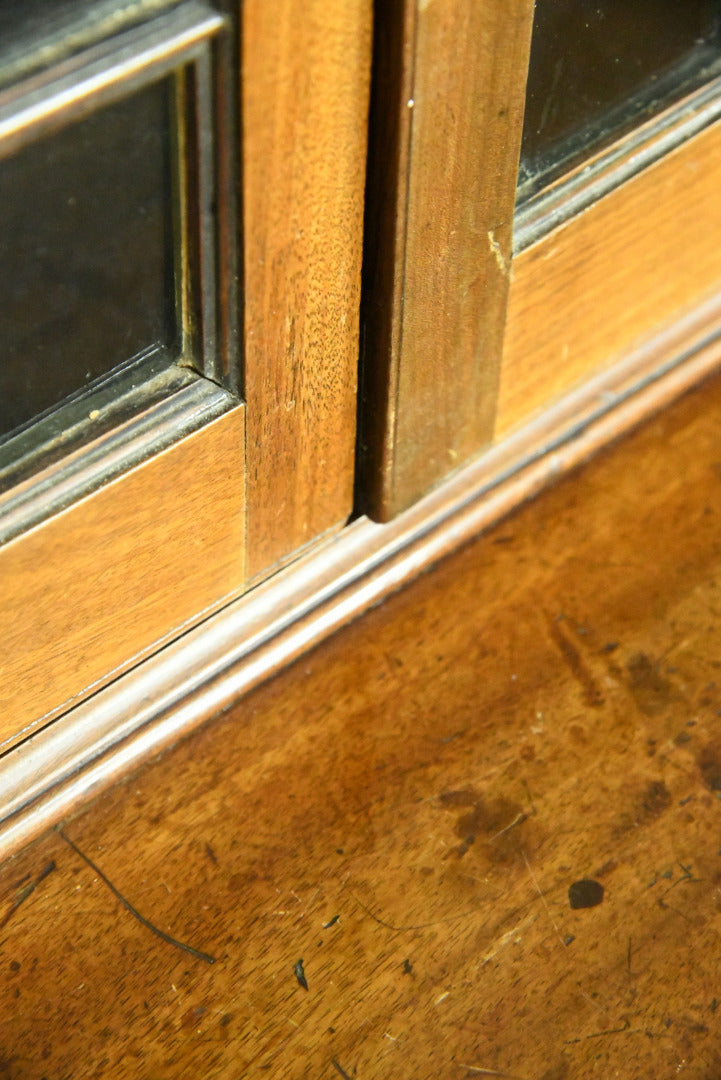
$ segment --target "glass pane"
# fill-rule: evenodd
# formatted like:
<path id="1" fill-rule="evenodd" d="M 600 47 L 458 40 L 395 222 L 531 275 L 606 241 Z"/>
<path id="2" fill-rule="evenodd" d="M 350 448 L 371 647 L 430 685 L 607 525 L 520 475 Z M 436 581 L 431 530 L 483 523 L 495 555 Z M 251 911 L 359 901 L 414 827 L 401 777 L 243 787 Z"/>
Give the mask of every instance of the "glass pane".
<path id="1" fill-rule="evenodd" d="M 21 0 L 0 0 L 0 41 L 2 48 L 0 62 L 0 83 L 8 84 L 68 57 L 99 40 L 148 18 L 159 12 L 176 6 L 181 0 Z"/>
<path id="2" fill-rule="evenodd" d="M 536 0 L 519 179 L 522 196 L 529 195 L 597 149 L 708 79 L 719 59 L 721 39 L 721 0 Z"/>
<path id="3" fill-rule="evenodd" d="M 175 337 L 170 117 L 173 85 L 167 78 L 33 143 L 0 163 L 0 302 L 0 437 L 152 346 L 172 347 Z"/>

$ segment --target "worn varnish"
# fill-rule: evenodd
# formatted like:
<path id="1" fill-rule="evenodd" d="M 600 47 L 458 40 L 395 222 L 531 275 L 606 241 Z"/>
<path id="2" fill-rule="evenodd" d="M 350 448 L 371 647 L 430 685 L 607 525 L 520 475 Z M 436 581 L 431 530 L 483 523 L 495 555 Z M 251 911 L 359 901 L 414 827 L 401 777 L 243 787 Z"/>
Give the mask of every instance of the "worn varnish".
<path id="1" fill-rule="evenodd" d="M 14 1077 L 238 1077 L 471 1078 L 482 1075 L 548 1080 L 590 1076 L 709 1078 L 720 1071 L 718 960 L 721 925 L 721 450 L 721 379 L 702 388 L 327 643 L 193 737 L 64 824 L 65 832 L 133 906 L 161 930 L 214 958 L 212 965 L 160 940 L 140 924 L 60 835 L 53 831 L 2 866 L 2 1074 Z"/>

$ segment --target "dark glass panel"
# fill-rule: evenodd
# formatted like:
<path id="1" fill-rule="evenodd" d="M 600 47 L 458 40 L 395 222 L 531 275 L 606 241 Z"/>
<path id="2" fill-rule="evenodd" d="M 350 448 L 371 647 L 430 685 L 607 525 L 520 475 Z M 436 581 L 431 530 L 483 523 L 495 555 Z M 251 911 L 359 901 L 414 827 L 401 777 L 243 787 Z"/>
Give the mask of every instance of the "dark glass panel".
<path id="1" fill-rule="evenodd" d="M 29 145 L 0 164 L 0 412 L 0 436 L 17 427 L 151 346 L 172 346 L 175 338 L 170 119 L 172 82 L 167 78 Z"/>
<path id="2" fill-rule="evenodd" d="M 707 79 L 718 62 L 721 31 L 721 0 L 536 0 L 519 181 L 522 196 L 529 195 L 580 160 Z"/>

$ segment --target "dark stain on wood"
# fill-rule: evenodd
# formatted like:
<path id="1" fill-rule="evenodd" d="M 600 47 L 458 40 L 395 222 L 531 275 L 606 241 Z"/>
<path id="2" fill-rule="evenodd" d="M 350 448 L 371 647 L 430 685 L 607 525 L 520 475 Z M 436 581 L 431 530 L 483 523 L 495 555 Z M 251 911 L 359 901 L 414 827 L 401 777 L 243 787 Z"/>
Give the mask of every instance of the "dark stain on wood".
<path id="1" fill-rule="evenodd" d="M 659 664 L 654 662 L 642 651 L 629 658 L 626 665 L 629 689 L 640 711 L 647 716 L 655 716 L 662 712 L 679 699 L 679 693 L 669 679 L 662 675 Z"/>
<path id="2" fill-rule="evenodd" d="M 710 742 L 701 748 L 697 757 L 697 763 L 705 785 L 710 790 L 716 792 L 721 791 L 721 742 Z"/>
<path id="3" fill-rule="evenodd" d="M 454 856 L 462 858 L 473 845 L 480 844 L 484 855 L 492 862 L 502 863 L 514 860 L 518 853 L 521 836 L 527 837 L 522 828 L 529 818 L 522 806 L 502 796 L 483 797 L 471 788 L 462 790 L 443 792 L 438 799 L 443 809 L 468 808 L 466 813 L 460 813 L 453 830 L 462 842 L 446 853 L 445 858 Z"/>
<path id="4" fill-rule="evenodd" d="M 604 888 L 602 884 L 594 879 L 584 878 L 573 882 L 569 887 L 568 892 L 569 904 L 572 909 L 581 909 L 595 907 L 602 903 L 604 896 Z"/>
<path id="5" fill-rule="evenodd" d="M 658 819 L 672 804 L 672 797 L 665 784 L 662 780 L 650 781 L 643 793 L 640 803 L 641 816 L 646 822 Z"/>
<path id="6" fill-rule="evenodd" d="M 304 969 L 304 963 L 301 957 L 296 963 L 294 967 L 294 972 L 297 982 L 304 990 L 308 991 L 309 988 Z"/>
<path id="7" fill-rule="evenodd" d="M 604 704 L 604 696 L 596 679 L 578 648 L 564 633 L 558 620 L 545 611 L 544 615 L 550 638 L 578 684 L 582 690 L 584 703 L 590 707 L 599 708 Z"/>

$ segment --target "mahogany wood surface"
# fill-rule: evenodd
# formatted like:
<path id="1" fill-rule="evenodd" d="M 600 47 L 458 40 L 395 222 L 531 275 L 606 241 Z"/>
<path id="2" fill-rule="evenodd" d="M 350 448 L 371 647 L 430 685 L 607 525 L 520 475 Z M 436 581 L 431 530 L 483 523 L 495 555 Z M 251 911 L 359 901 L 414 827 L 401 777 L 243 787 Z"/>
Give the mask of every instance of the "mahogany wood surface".
<path id="1" fill-rule="evenodd" d="M 66 837 L 53 830 L 0 867 L 3 1073 L 13 1077 L 240 1077 L 467 1078 L 493 1076 L 540 1080 L 597 1076 L 710 1078 L 720 1071 L 719 1005 L 721 721 L 721 529 L 721 378 L 706 384 L 236 704 L 230 711 L 63 823 Z M 159 938 L 139 922 L 79 852 L 90 858 L 123 897 L 163 932 L 207 955 L 203 959 Z"/>
<path id="2" fill-rule="evenodd" d="M 458 4 L 450 0 L 398 0 L 378 6 L 369 166 L 365 280 L 361 467 L 366 511 L 384 521 L 411 504 L 483 446 L 492 437 L 511 260 L 511 236 L 533 5 L 531 0 Z"/>
<path id="3" fill-rule="evenodd" d="M 26 734 L 29 726 L 63 709 L 150 652 L 240 592 L 244 584 L 244 406 L 240 405 L 2 546 L 0 554 L 2 656 L 0 660 L 0 741 Z"/>
<path id="4" fill-rule="evenodd" d="M 242 74 L 244 281 L 245 327 L 244 350 L 245 397 L 248 405 L 248 576 L 253 578 L 327 530 L 344 522 L 352 508 L 363 207 L 371 53 L 371 0 L 283 0 L 269 5 L 265 0 L 245 0 L 241 12 Z"/>
<path id="5" fill-rule="evenodd" d="M 540 239 L 514 258 L 496 420 L 496 435 L 500 437 L 604 367 L 608 367 L 658 333 L 663 325 L 670 326 L 717 291 L 721 282 L 721 250 L 716 240 L 721 224 L 721 203 L 717 197 L 721 178 L 721 123 L 717 122 Z"/>

